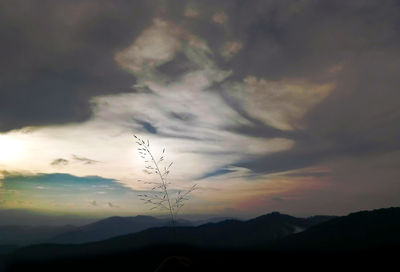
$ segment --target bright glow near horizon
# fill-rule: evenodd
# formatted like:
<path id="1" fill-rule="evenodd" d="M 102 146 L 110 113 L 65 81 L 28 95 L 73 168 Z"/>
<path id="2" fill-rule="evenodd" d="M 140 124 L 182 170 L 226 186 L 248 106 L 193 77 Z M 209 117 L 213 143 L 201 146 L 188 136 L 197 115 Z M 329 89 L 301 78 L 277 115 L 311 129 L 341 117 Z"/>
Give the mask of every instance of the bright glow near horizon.
<path id="1" fill-rule="evenodd" d="M 24 151 L 24 147 L 22 142 L 17 140 L 11 135 L 4 135 L 0 134 L 0 165 L 3 163 L 10 163 L 18 161 L 23 155 Z"/>

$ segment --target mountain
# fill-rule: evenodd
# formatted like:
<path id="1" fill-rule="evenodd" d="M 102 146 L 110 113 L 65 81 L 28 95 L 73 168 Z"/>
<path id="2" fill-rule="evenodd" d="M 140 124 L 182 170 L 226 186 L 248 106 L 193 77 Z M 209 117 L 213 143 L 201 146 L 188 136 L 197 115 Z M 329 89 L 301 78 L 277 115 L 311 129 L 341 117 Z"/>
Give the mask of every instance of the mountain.
<path id="1" fill-rule="evenodd" d="M 294 250 L 324 250 L 333 251 L 356 250 L 364 250 L 373 248 L 390 247 L 400 247 L 400 208 L 388 208 L 370 211 L 363 211 L 352 213 L 347 216 L 336 218 L 309 228 L 303 232 L 289 236 L 276 242 L 274 246 L 275 249 Z"/>
<path id="2" fill-rule="evenodd" d="M 258 217 L 247 221 L 231 220 L 227 220 L 217 223 L 210 223 L 195 227 L 191 226 L 171 228 L 172 227 L 157 227 L 144 230 L 136 233 L 119 236 L 102 241 L 77 245 L 56 245 L 52 244 L 32 246 L 16 251 L 20 254 L 27 256 L 31 254 L 35 256 L 49 256 L 90 254 L 94 254 L 123 251 L 158 245 L 175 244 L 184 244 L 193 246 L 217 248 L 231 248 L 260 247 L 265 245 L 272 241 L 285 237 L 302 229 L 307 228 L 314 224 L 332 219 L 332 217 L 324 216 L 308 218 L 298 218 L 274 212 L 270 214 Z M 104 225 L 104 231 L 111 226 L 110 221 L 115 222 L 115 227 L 120 231 L 121 226 L 114 217 L 94 223 Z M 107 235 L 116 234 L 111 227 Z M 139 217 L 145 221 L 152 219 L 145 217 Z M 83 236 L 86 232 L 78 232 Z M 119 218 L 123 220 L 130 220 L 126 218 Z"/>
<path id="3" fill-rule="evenodd" d="M 298 218 L 275 212 L 246 221 L 242 221 L 231 219 L 216 223 L 210 223 L 199 226 L 196 228 L 180 228 L 176 230 L 178 238 L 174 238 L 180 243 L 201 246 L 209 246 L 233 248 L 251 246 L 261 246 L 270 241 L 285 237 L 291 234 L 305 229 L 315 224 L 331 219 L 332 217 L 319 216 L 318 219 L 314 218 Z M 155 234 L 151 234 L 150 237 L 155 237 Z"/>
<path id="4" fill-rule="evenodd" d="M 218 223 L 227 220 L 239 220 L 233 217 L 212 217 L 210 218 L 204 219 L 200 219 L 192 221 L 193 226 L 198 226 L 209 223 Z"/>
<path id="5" fill-rule="evenodd" d="M 308 271 L 336 271 L 346 269 L 359 271 L 367 268 L 378 271 L 385 271 L 397 264 L 397 257 L 400 247 L 400 207 L 354 213 L 347 216 L 333 218 L 329 217 L 297 218 L 277 213 L 268 214 L 247 221 L 227 220 L 217 223 L 211 223 L 195 227 L 179 227 L 174 230 L 168 227 L 151 228 L 137 233 L 120 236 L 103 241 L 78 245 L 36 245 L 20 249 L 9 255 L 0 256 L 7 271 L 37 270 L 42 271 L 104 271 L 128 269 L 139 271 L 179 271 L 177 270 L 155 270 L 161 262 L 180 262 L 191 263 L 190 270 L 178 270 L 182 271 L 258 271 L 269 270 L 290 271 L 304 269 Z M 304 231 L 296 232 L 305 227 Z"/>
<path id="6" fill-rule="evenodd" d="M 4 254 L 7 254 L 12 252 L 16 250 L 17 248 L 18 250 L 18 246 L 14 245 L 10 245 L 4 244 L 5 245 L 0 245 L 0 256 Z"/>
<path id="7" fill-rule="evenodd" d="M 46 241 L 47 243 L 68 244 L 76 244 L 85 243 L 104 240 L 113 237 L 138 232 L 153 227 L 170 226 L 170 220 L 166 219 L 160 219 L 153 217 L 140 215 L 133 217 L 119 217 L 117 216 L 104 219 L 75 229 L 65 233 L 60 234 Z M 178 220 L 176 225 L 184 226 L 190 225 L 189 221 Z"/>
<path id="8" fill-rule="evenodd" d="M 45 226 L 58 226 L 69 225 L 80 226 L 88 224 L 94 222 L 100 218 L 95 218 L 82 216 L 72 215 L 45 214 L 39 212 L 23 210 L 13 209 L 0 209 L 0 226 L 8 226 L 12 225 L 17 226 L 43 226 L 45 221 Z"/>
<path id="9" fill-rule="evenodd" d="M 166 244 L 175 243 L 206 247 L 233 248 L 249 246 L 260 246 L 270 241 L 285 237 L 296 232 L 299 228 L 303 229 L 317 223 L 314 217 L 311 219 L 297 218 L 275 212 L 267 215 L 261 216 L 251 220 L 245 221 L 233 220 L 231 219 L 216 223 L 210 223 L 195 227 L 178 227 L 174 229 L 167 227 L 152 228 L 133 234 L 117 237 L 104 241 L 87 245 L 88 249 L 91 248 L 96 251 L 105 248 L 118 250 L 119 244 L 126 244 L 127 247 L 139 248 L 145 246 L 151 246 L 159 244 Z M 320 216 L 320 223 L 332 218 L 330 217 L 324 217 Z"/>
<path id="10" fill-rule="evenodd" d="M 59 226 L 26 226 L 10 225 L 5 226 L 0 226 L 0 245 L 6 245 L 25 246 L 30 244 L 39 243 L 51 238 L 62 233 L 74 230 L 76 227 L 71 225 Z"/>

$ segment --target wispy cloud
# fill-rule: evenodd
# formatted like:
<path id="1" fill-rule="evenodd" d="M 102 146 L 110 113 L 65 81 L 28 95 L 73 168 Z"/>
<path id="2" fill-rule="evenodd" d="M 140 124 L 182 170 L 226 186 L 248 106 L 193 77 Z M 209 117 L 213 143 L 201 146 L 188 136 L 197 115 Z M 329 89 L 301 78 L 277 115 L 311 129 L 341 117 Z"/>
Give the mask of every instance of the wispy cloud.
<path id="1" fill-rule="evenodd" d="M 55 166 L 64 166 L 69 164 L 69 161 L 65 159 L 61 158 L 60 158 L 53 160 L 50 164 L 50 165 Z"/>
<path id="2" fill-rule="evenodd" d="M 233 83 L 233 85 L 227 86 L 227 92 L 238 99 L 249 114 L 256 118 L 258 118 L 267 124 L 281 130 L 291 130 L 302 127 L 300 122 L 302 118 L 310 109 L 329 95 L 335 86 L 333 82 L 319 84 L 315 84 L 304 81 L 283 80 L 275 81 L 260 79 L 253 76 L 249 76 L 244 79 L 242 83 Z"/>
<path id="3" fill-rule="evenodd" d="M 92 164 L 99 163 L 99 161 L 94 160 L 84 157 L 82 157 L 72 154 L 72 158 L 77 161 L 81 162 L 88 165 Z"/>

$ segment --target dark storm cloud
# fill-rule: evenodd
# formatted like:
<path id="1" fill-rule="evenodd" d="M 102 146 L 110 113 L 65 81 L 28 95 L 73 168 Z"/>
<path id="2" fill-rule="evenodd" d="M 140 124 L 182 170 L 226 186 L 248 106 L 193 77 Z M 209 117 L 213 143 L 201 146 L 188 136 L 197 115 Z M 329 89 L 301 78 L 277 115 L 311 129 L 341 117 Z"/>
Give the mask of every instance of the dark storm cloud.
<path id="1" fill-rule="evenodd" d="M 215 52 L 219 52 L 226 41 L 240 41 L 244 46 L 231 59 L 225 59 L 217 54 L 214 59 L 220 67 L 233 70 L 233 76 L 228 79 L 240 81 L 249 75 L 268 80 L 299 79 L 315 83 L 335 82 L 336 86 L 328 98 L 307 113 L 304 119 L 305 129 L 292 132 L 284 132 L 268 126 L 251 116 L 240 105 L 229 98 L 229 92 L 223 96 L 228 104 L 253 124 L 228 129 L 246 135 L 261 137 L 286 137 L 296 141 L 295 147 L 290 150 L 240 162 L 234 165 L 247 167 L 259 173 L 267 173 L 302 168 L 334 158 L 342 156 L 362 157 L 400 149 L 400 95 L 398 91 L 400 84 L 398 73 L 400 69 L 400 6 L 399 1 L 261 1 L 213 1 L 189 2 L 188 6 L 199 11 L 198 17 L 190 19 L 185 25 L 194 33 L 204 38 Z M 212 15 L 221 12 L 227 15 L 227 20 L 221 24 L 217 24 L 212 21 Z M 170 14 L 178 14 L 176 10 Z M 182 21 L 189 19 L 180 17 Z"/>
<path id="2" fill-rule="evenodd" d="M 134 38 L 150 21 L 154 12 L 153 1 L 42 1 L 38 2 L 26 1 L 2 1 L 0 5 L 0 60 L 0 132 L 28 126 L 54 124 L 86 120 L 90 116 L 89 99 L 95 95 L 128 91 L 135 80 L 132 76 L 118 68 L 113 59 L 114 52 L 127 46 Z"/>
<path id="3" fill-rule="evenodd" d="M 171 79 L 175 79 L 191 71 L 198 70 L 200 67 L 196 64 L 190 61 L 184 54 L 180 53 L 174 58 L 174 59 L 166 63 L 159 66 L 158 69 L 163 75 L 168 75 Z"/>
<path id="4" fill-rule="evenodd" d="M 376 49 L 392 45 L 398 33 L 399 6 L 397 1 L 325 1 L 303 0 L 299 1 L 281 0 L 266 1 L 262 0 L 247 1 L 241 0 L 209 1 L 188 1 L 188 7 L 192 6 L 199 11 L 199 17 L 189 20 L 182 16 L 173 20 L 178 20 L 194 33 L 206 39 L 210 47 L 218 53 L 226 41 L 239 41 L 243 43 L 243 48 L 232 58 L 224 61 L 216 54 L 215 58 L 222 67 L 233 68 L 235 75 L 240 78 L 249 74 L 271 79 L 278 79 L 284 77 L 312 77 L 318 79 L 324 78 L 329 68 L 341 61 L 347 61 L 356 57 L 360 50 Z M 227 20 L 220 25 L 212 21 L 212 16 L 222 12 L 227 15 Z M 181 5 L 170 5 L 171 12 L 175 17 L 177 13 L 183 14 Z"/>

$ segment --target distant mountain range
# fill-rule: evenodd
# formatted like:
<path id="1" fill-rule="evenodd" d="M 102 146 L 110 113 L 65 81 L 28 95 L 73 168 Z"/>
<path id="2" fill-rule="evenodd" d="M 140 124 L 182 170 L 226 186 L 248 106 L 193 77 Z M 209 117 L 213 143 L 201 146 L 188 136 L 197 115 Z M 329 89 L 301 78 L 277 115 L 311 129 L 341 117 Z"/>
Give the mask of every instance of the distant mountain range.
<path id="1" fill-rule="evenodd" d="M 30 252 L 37 256 L 41 251 L 47 256 L 54 254 L 80 254 L 92 252 L 110 252 L 122 250 L 135 249 L 162 244 L 183 244 L 204 247 L 229 248 L 257 247 L 262 246 L 276 240 L 298 232 L 320 223 L 330 220 L 335 217 L 327 216 L 319 216 L 307 218 L 298 218 L 276 212 L 265 215 L 246 221 L 232 220 L 226 220 L 221 222 L 204 224 L 196 227 L 192 226 L 182 226 L 174 228 L 168 227 L 156 227 L 137 232 L 108 239 L 103 241 L 76 245 L 64 245 L 66 246 L 52 244 L 32 246 L 16 251 L 25 254 Z M 72 240 L 79 236 L 79 239 L 85 235 L 86 230 L 92 235 L 98 235 L 97 230 L 101 229 L 105 231 L 109 228 L 107 235 L 115 234 L 114 228 L 118 228 L 120 222 L 127 220 L 128 222 L 136 218 L 118 218 L 112 217 L 87 226 L 76 235 L 72 232 L 58 236 L 67 237 Z M 142 216 L 138 218 L 144 222 L 165 223 L 154 218 Z M 137 229 L 146 225 L 136 225 L 136 220 L 134 220 L 134 225 Z"/>
<path id="2" fill-rule="evenodd" d="M 137 232 L 154 227 L 168 226 L 171 224 L 169 218 L 157 218 L 149 216 L 144 216 L 140 215 L 133 217 L 121 217 L 117 216 L 104 219 L 88 224 L 81 226 L 66 225 L 62 226 L 52 225 L 47 225 L 43 226 L 39 225 L 0 225 L 0 252 L 6 252 L 6 249 L 11 249 L 32 244 L 46 243 L 67 244 L 78 244 L 104 240 L 113 237 Z M 197 226 L 204 223 L 211 222 L 219 222 L 228 218 L 221 217 L 219 218 L 212 218 L 204 220 L 200 220 L 192 222 L 184 219 L 177 219 L 176 226 Z M 14 221 L 19 222 L 21 216 L 25 214 L 37 218 L 37 214 L 32 215 L 29 213 L 15 213 L 14 211 L 7 214 L 18 215 Z M 47 222 L 46 215 L 41 222 Z M 6 213 L 0 213 L 0 218 Z M 26 224 L 26 221 L 20 221 Z"/>
<path id="3" fill-rule="evenodd" d="M 170 220 L 166 218 L 162 219 L 149 216 L 144 216 L 141 215 L 133 217 L 120 217 L 116 216 L 97 221 L 93 223 L 78 227 L 69 225 L 63 226 L 20 226 L 16 225 L 8 226 L 0 226 L 0 245 L 11 245 L 15 246 L 5 248 L 13 248 L 16 246 L 26 246 L 32 244 L 46 243 L 57 244 L 80 244 L 105 240 L 110 238 L 127 234 L 133 234 L 148 229 L 158 227 L 167 227 L 171 225 Z M 284 215 L 277 213 L 272 214 L 263 216 L 243 222 L 239 220 L 225 217 L 213 218 L 191 222 L 187 220 L 180 219 L 176 222 L 176 226 L 196 226 L 207 225 L 199 229 L 199 231 L 210 232 L 210 236 L 214 232 L 218 232 L 221 227 L 224 228 L 224 224 L 220 225 L 215 223 L 224 222 L 232 224 L 232 230 L 227 231 L 234 233 L 247 225 L 253 225 L 260 228 L 257 232 L 266 234 L 268 240 L 283 237 L 296 232 L 302 231 L 310 226 L 324 221 L 332 217 L 320 216 L 312 217 L 304 219 Z M 262 228 L 266 224 L 267 232 Z"/>
<path id="4" fill-rule="evenodd" d="M 0 209 L 0 226 L 41 226 L 46 225 L 46 227 L 53 226 L 72 225 L 76 226 L 80 226 L 95 222 L 100 218 L 94 218 L 69 214 L 70 215 L 50 214 L 45 214 L 38 212 L 25 210 L 11 209 Z"/>
<path id="5" fill-rule="evenodd" d="M 76 250 L 87 252 L 104 252 L 133 249 L 164 244 L 183 244 L 200 247 L 213 248 L 257 248 L 262 247 L 276 250 L 323 249 L 335 250 L 363 248 L 396 245 L 400 244 L 400 208 L 390 208 L 371 211 L 356 212 L 344 217 L 318 216 L 306 218 L 298 218 L 276 212 L 261 216 L 245 221 L 230 219 L 215 223 L 209 223 L 194 227 L 189 221 L 179 220 L 176 228 L 171 228 L 169 220 L 156 218 L 148 216 L 122 217 L 111 217 L 80 227 L 65 226 L 56 228 L 34 227 L 0 227 L 0 240 L 3 247 L 7 248 L 19 239 L 24 242 L 19 244 L 33 243 L 37 241 L 48 244 L 28 247 L 18 252 L 26 252 L 34 248 L 36 252 L 53 248 L 50 252 L 55 252 L 59 249 L 65 250 L 61 245 L 50 245 L 54 244 L 67 244 L 68 251 L 72 253 Z M 76 249 L 72 244 L 80 244 Z M 30 240 L 25 239 L 30 235 Z"/>
<path id="6" fill-rule="evenodd" d="M 10 225 L 5 226 L 0 226 L 0 245 L 6 245 L 25 246 L 31 244 L 37 243 L 41 243 L 53 237 L 76 229 L 76 227 L 71 225 L 59 226 L 30 226 Z"/>
<path id="7" fill-rule="evenodd" d="M 140 215 L 133 217 L 111 217 L 81 226 L 63 225 L 65 226 L 49 225 L 42 226 L 38 225 L 31 226 L 29 225 L 0 225 L 0 252 L 5 252 L 1 248 L 14 248 L 22 246 L 26 246 L 32 244 L 46 243 L 69 244 L 77 244 L 104 240 L 109 238 L 126 234 L 133 233 L 154 227 L 169 226 L 171 221 L 167 219 L 161 219 L 149 216 L 144 216 Z M 176 222 L 178 226 L 191 226 L 199 222 L 192 223 L 187 220 L 180 219 Z M 217 218 L 203 221 L 205 222 L 214 221 L 218 222 Z M 41 222 L 47 222 L 45 219 Z"/>
<path id="8" fill-rule="evenodd" d="M 160 219 L 153 217 L 140 215 L 133 217 L 112 217 L 89 224 L 58 235 L 45 241 L 46 243 L 67 244 L 77 244 L 98 241 L 104 240 L 113 237 L 131 233 L 135 233 L 147 229 L 155 227 L 167 226 L 171 225 L 171 221 L 167 219 Z M 182 220 L 178 220 L 176 223 L 177 226 L 189 226 L 192 224 L 188 221 Z"/>
<path id="9" fill-rule="evenodd" d="M 323 268 L 332 271 L 336 271 L 349 263 L 352 270 L 368 267 L 374 262 L 375 268 L 380 269 L 397 259 L 393 257 L 400 251 L 400 208 L 389 208 L 370 211 L 363 211 L 340 217 L 332 217 L 320 216 L 308 218 L 298 218 L 276 212 L 245 221 L 229 220 L 197 226 L 165 227 L 156 227 L 133 233 L 116 237 L 101 241 L 76 245 L 46 244 L 34 245 L 19 249 L 3 258 L 16 271 L 27 269 L 39 261 L 43 266 L 37 267 L 41 271 L 53 271 L 62 265 L 66 272 L 79 266 L 80 270 L 107 271 L 111 269 L 121 269 L 128 264 L 143 271 L 154 271 L 153 264 L 161 262 L 165 257 L 173 255 L 184 255 L 194 261 L 199 271 L 226 271 L 242 266 L 242 269 L 249 269 L 261 264 L 268 268 L 287 269 L 295 269 L 301 267 L 317 271 Z M 121 219 L 110 218 L 101 223 L 106 227 L 108 222 Z M 144 221 L 152 219 L 143 217 Z"/>
<path id="10" fill-rule="evenodd" d="M 193 226 L 198 226 L 209 223 L 216 223 L 221 222 L 227 220 L 238 220 L 237 218 L 231 217 L 210 217 L 212 218 L 203 219 L 191 220 Z"/>

